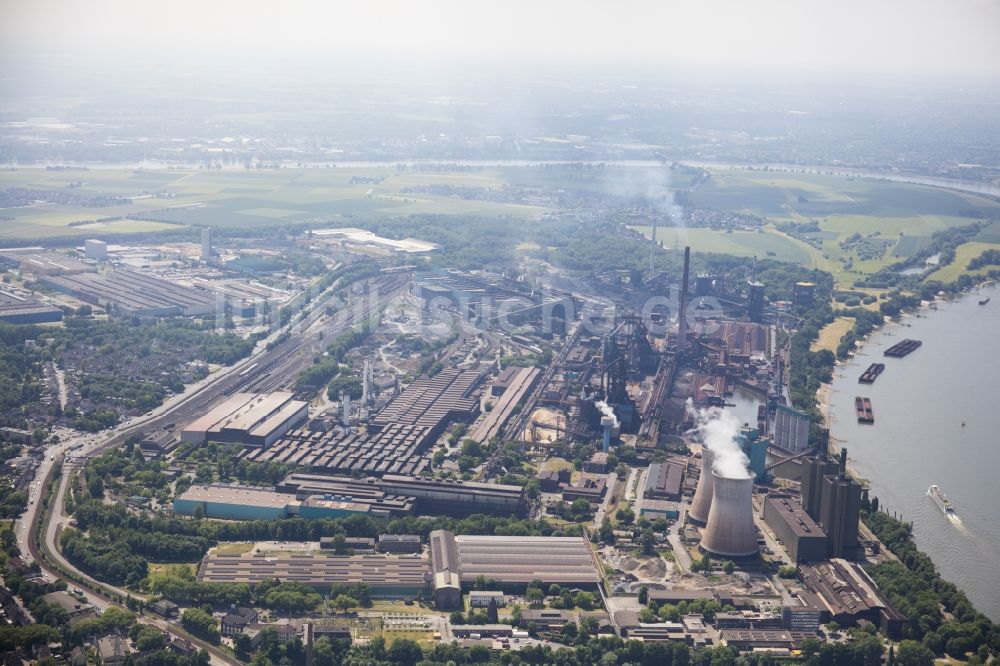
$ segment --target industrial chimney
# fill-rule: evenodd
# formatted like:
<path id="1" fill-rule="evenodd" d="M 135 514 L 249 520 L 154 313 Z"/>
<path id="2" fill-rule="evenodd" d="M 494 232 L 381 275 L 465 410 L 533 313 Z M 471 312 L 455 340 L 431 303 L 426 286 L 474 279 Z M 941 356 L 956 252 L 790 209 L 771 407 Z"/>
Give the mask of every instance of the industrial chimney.
<path id="1" fill-rule="evenodd" d="M 349 428 L 351 423 L 351 416 L 350 395 L 342 390 L 340 393 L 340 398 L 342 410 L 342 424 L 345 428 Z"/>
<path id="2" fill-rule="evenodd" d="M 756 555 L 758 551 L 756 530 L 754 522 L 752 505 L 753 477 L 749 475 L 745 478 L 728 478 L 713 472 L 713 497 L 707 523 L 703 532 L 701 548 L 711 554 L 727 557 L 746 557 Z"/>
<path id="3" fill-rule="evenodd" d="M 841 480 L 846 479 L 847 451 L 846 447 L 842 447 L 841 450 L 839 460 L 839 475 Z"/>
<path id="4" fill-rule="evenodd" d="M 304 631 L 306 654 L 306 666 L 314 666 L 314 649 L 313 640 L 314 636 L 313 625 L 311 622 L 307 622 L 304 626 L 303 631 Z"/>
<path id="5" fill-rule="evenodd" d="M 702 460 L 701 473 L 694 497 L 688 512 L 688 517 L 694 522 L 704 525 L 708 519 L 712 503 L 714 482 L 713 473 L 714 453 L 703 445 L 702 450 Z"/>
<path id="6" fill-rule="evenodd" d="M 686 246 L 684 252 L 683 270 L 681 292 L 679 302 L 678 327 L 678 337 L 677 348 L 678 352 L 682 352 L 686 346 L 687 327 L 686 316 L 689 280 L 690 247 Z"/>
<path id="7" fill-rule="evenodd" d="M 652 224 L 652 230 L 649 260 L 649 278 L 653 278 L 655 267 L 655 251 L 657 243 L 656 234 L 657 236 L 657 219 L 654 217 Z"/>
<path id="8" fill-rule="evenodd" d="M 367 407 L 370 403 L 371 391 L 371 378 L 370 378 L 372 366 L 371 365 L 371 360 L 365 359 L 363 366 L 362 389 L 362 405 Z"/>

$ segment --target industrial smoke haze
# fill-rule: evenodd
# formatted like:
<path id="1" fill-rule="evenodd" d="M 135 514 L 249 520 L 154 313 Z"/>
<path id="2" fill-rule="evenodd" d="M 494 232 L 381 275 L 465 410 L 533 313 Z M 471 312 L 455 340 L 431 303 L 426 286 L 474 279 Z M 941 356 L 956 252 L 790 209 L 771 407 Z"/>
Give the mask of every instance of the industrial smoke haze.
<path id="1" fill-rule="evenodd" d="M 689 401 L 687 410 L 694 415 L 696 425 L 695 430 L 702 440 L 703 446 L 711 450 L 714 455 L 713 469 L 719 476 L 732 479 L 749 479 L 751 475 L 747 467 L 748 459 L 741 449 L 737 441 L 740 428 L 740 421 L 735 415 L 721 408 L 695 409 Z"/>
<path id="2" fill-rule="evenodd" d="M 670 217 L 676 227 L 684 227 L 683 209 L 675 200 L 670 166 L 664 165 L 607 170 L 603 177 L 603 185 L 607 191 L 615 196 L 639 203 Z"/>

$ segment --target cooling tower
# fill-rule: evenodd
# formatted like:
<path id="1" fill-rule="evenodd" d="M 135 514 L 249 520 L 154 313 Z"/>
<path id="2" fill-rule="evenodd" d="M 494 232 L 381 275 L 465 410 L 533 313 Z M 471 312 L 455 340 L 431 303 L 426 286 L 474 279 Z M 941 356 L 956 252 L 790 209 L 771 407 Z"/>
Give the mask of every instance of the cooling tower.
<path id="1" fill-rule="evenodd" d="M 756 530 L 753 518 L 752 507 L 753 477 L 738 479 L 726 478 L 713 472 L 713 495 L 707 523 L 704 529 L 701 544 L 702 549 L 712 554 L 727 557 L 744 557 L 756 555 L 758 551 Z"/>
<path id="2" fill-rule="evenodd" d="M 702 450 L 702 461 L 701 472 L 695 494 L 688 512 L 689 519 L 704 526 L 708 519 L 713 496 L 713 470 L 714 454 L 703 445 Z"/>

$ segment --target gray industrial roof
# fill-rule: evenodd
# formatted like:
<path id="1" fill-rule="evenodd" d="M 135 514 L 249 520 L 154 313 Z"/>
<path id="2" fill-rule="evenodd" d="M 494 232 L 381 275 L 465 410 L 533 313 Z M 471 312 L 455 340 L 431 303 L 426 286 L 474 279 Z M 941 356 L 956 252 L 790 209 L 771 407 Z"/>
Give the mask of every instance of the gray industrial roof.
<path id="1" fill-rule="evenodd" d="M 199 569 L 198 579 L 207 582 L 230 583 L 251 583 L 277 578 L 283 581 L 295 581 L 314 586 L 322 586 L 337 583 L 350 583 L 365 582 L 374 587 L 409 586 L 419 586 L 424 584 L 429 573 L 429 563 L 426 557 L 410 556 L 405 557 L 372 555 L 339 556 L 288 554 L 283 553 L 271 555 L 243 555 L 239 556 L 217 555 L 206 555 Z"/>
<path id="2" fill-rule="evenodd" d="M 678 463 L 659 463 L 650 465 L 647 476 L 646 487 L 646 493 L 662 493 L 676 495 L 681 494 L 681 488 L 684 471 L 684 466 Z"/>
<path id="3" fill-rule="evenodd" d="M 461 575 L 463 582 L 472 582 L 479 576 L 491 578 L 500 583 L 525 584 L 537 578 L 546 583 L 596 584 L 600 581 L 595 562 L 588 543 L 583 537 L 488 536 L 463 535 L 454 537 L 461 566 Z"/>
<path id="4" fill-rule="evenodd" d="M 184 500 L 243 505 L 247 506 L 267 508 L 281 508 L 298 503 L 294 494 L 280 493 L 269 489 L 214 484 L 210 485 L 193 485 L 178 498 Z"/>
<path id="5" fill-rule="evenodd" d="M 820 537 L 826 536 L 822 529 L 816 522 L 794 498 L 784 495 L 766 498 L 765 500 L 771 509 L 775 511 L 781 518 L 794 532 L 799 537 L 809 536 Z"/>

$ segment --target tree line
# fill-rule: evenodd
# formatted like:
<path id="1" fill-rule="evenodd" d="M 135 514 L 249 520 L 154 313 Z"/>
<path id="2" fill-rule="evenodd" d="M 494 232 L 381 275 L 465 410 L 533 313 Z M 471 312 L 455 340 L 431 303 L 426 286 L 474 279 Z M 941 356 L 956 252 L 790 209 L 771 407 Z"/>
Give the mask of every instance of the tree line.
<path id="1" fill-rule="evenodd" d="M 919 642 L 935 655 L 946 654 L 961 660 L 967 652 L 973 652 L 979 662 L 985 663 L 990 655 L 1000 656 L 1000 626 L 975 609 L 964 593 L 954 585 L 941 577 L 929 556 L 918 550 L 913 540 L 911 525 L 900 521 L 883 512 L 863 511 L 862 516 L 865 523 L 882 542 L 898 557 L 899 561 L 867 566 L 868 571 L 880 589 L 908 620 L 905 630 L 905 637 Z M 942 613 L 942 609 L 948 613 L 948 618 Z"/>
<path id="2" fill-rule="evenodd" d="M 446 529 L 459 534 L 555 536 L 579 533 L 577 525 L 559 529 L 546 520 L 534 521 L 512 517 L 479 515 L 462 518 L 442 517 L 430 518 L 404 517 L 385 519 L 359 515 L 308 520 L 296 517 L 278 520 L 224 521 L 184 518 L 156 513 L 130 511 L 123 505 L 106 503 L 97 498 L 80 495 L 73 508 L 76 528 L 67 528 L 60 537 L 63 554 L 77 567 L 96 578 L 118 585 L 139 585 L 148 576 L 148 562 L 187 562 L 199 560 L 213 546 L 220 542 L 277 540 L 282 541 L 316 541 L 323 537 L 349 536 L 374 537 L 382 533 L 401 534 L 420 534 L 425 541 L 433 530 Z M 211 604 L 246 603 L 250 590 L 234 586 L 219 586 L 191 581 L 177 580 L 157 591 L 175 600 Z"/>

